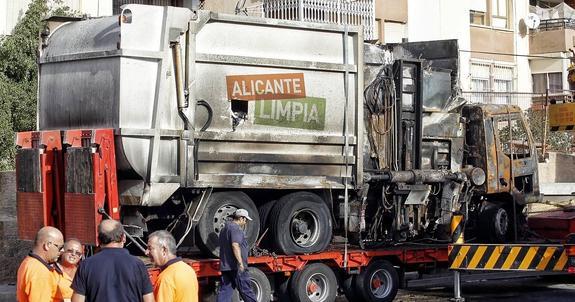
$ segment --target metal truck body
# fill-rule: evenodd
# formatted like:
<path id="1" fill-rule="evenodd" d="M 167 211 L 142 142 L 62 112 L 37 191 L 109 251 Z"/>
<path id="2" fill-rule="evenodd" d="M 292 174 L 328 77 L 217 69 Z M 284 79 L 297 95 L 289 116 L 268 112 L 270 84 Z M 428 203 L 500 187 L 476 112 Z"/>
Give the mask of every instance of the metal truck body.
<path id="1" fill-rule="evenodd" d="M 525 124 L 518 107 L 467 105 L 456 94 L 457 46 L 454 57 L 442 62 L 424 49 L 419 56 L 416 44 L 385 48 L 364 44 L 361 28 L 222 15 L 201 11 L 195 13 L 183 8 L 125 5 L 121 16 L 66 23 L 55 26 L 43 37 L 39 73 L 38 133 L 19 134 L 17 154 L 19 215 L 43 212 L 41 224 L 65 224 L 82 215 L 89 217 L 90 226 L 78 231 L 71 228 L 64 234 L 95 244 L 94 227 L 104 214 L 122 220 L 133 237 L 144 238 L 147 232 L 166 227 L 175 234 L 181 247 L 195 244 L 217 256 L 217 235 L 228 215 L 238 208 L 246 208 L 257 218 L 246 230 L 250 244 L 263 235 L 265 245 L 283 254 L 318 252 L 328 247 L 334 235 L 350 234 L 360 246 L 377 245 L 424 238 L 447 240 L 449 220 L 454 212 L 468 212 L 475 227 L 495 228 L 495 240 L 506 240 L 510 230 L 494 227 L 502 223 L 501 209 L 516 214 L 537 188 L 535 152 L 528 128 L 523 132 L 529 156 L 511 152 L 505 161 L 502 145 L 513 141 L 513 133 L 505 136 L 493 130 L 494 123 L 504 119 Z M 56 193 L 51 197 L 39 186 L 46 156 L 53 156 L 55 166 L 62 160 L 61 170 L 50 176 L 61 180 L 50 182 Z M 35 209 L 23 199 L 35 192 L 43 194 L 44 206 Z M 84 196 L 102 196 L 89 199 L 87 212 L 72 212 Z M 39 168 L 31 173 L 25 163 L 40 160 Z M 50 149 L 42 141 L 48 137 L 61 143 Z M 109 133 L 98 129 L 112 129 L 113 144 L 106 138 Z M 19 232 L 25 239 L 31 232 Z M 113 150 L 104 151 L 103 142 Z M 424 64 L 426 56 L 434 64 Z"/>

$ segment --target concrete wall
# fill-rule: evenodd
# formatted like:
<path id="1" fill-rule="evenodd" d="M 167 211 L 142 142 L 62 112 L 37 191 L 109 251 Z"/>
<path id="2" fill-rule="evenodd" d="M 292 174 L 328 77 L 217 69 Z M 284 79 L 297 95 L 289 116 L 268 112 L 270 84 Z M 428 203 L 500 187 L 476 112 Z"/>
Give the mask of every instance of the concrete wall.
<path id="1" fill-rule="evenodd" d="M 33 242 L 17 240 L 16 203 L 16 195 L 15 172 L 0 172 L 0 282 L 3 283 L 7 282 L 11 283 L 16 281 L 16 272 L 21 260 L 27 255 L 31 248 Z"/>
<path id="2" fill-rule="evenodd" d="M 539 171 L 539 175 L 540 183 L 575 183 L 575 173 L 572 172 L 575 171 L 575 155 L 554 152 L 550 152 L 548 158 L 545 163 L 541 163 L 538 165 Z"/>
<path id="3" fill-rule="evenodd" d="M 469 0 L 410 0 L 408 6 L 408 37 L 409 41 L 421 41 L 451 39 L 457 39 L 460 50 L 470 50 Z M 465 90 L 469 90 L 470 83 L 469 70 L 470 52 L 460 52 L 460 86 Z"/>
<path id="4" fill-rule="evenodd" d="M 530 50 L 531 54 L 542 54 L 554 52 L 566 51 L 571 48 L 575 45 L 575 30 L 571 29 L 557 29 L 559 30 L 540 31 L 536 31 L 532 32 L 529 36 L 530 44 Z"/>
<path id="5" fill-rule="evenodd" d="M 487 27 L 471 26 L 471 50 L 477 53 L 472 53 L 472 57 L 476 59 L 499 61 L 500 62 L 514 62 L 515 56 L 480 53 L 478 52 L 482 52 L 512 54 L 514 53 L 514 35 L 512 31 L 491 29 Z"/>

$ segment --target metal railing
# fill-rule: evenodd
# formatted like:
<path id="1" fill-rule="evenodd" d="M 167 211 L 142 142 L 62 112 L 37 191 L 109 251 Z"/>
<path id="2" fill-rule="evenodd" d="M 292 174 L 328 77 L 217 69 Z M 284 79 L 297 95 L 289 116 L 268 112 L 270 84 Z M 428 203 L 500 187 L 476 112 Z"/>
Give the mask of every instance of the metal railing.
<path id="1" fill-rule="evenodd" d="M 533 104 L 545 99 L 546 95 L 545 93 L 516 92 L 506 92 L 472 91 L 462 91 L 461 96 L 472 103 L 499 104 L 516 105 L 524 109 L 531 108 Z"/>
<path id="2" fill-rule="evenodd" d="M 341 0 L 263 0 L 263 11 L 264 17 L 276 19 L 294 20 L 319 23 L 340 24 L 346 24 L 364 27 L 364 40 L 370 40 L 377 39 L 374 29 L 375 23 L 375 17 L 374 0 L 357 0 L 353 1 Z"/>
<path id="3" fill-rule="evenodd" d="M 557 19 L 549 19 L 541 20 L 540 24 L 537 30 L 541 31 L 545 31 L 563 29 L 575 29 L 575 19 L 569 18 L 559 18 Z"/>

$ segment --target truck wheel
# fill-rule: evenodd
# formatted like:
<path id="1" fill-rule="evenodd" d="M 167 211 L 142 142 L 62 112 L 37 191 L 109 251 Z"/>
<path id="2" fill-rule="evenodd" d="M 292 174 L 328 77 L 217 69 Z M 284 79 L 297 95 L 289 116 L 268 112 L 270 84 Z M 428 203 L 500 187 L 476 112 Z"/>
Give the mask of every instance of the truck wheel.
<path id="1" fill-rule="evenodd" d="M 272 209 L 276 203 L 276 200 L 272 200 L 267 202 L 259 207 L 258 209 L 260 221 L 260 232 L 259 234 L 260 236 L 265 232 L 268 227 L 268 218 L 270 213 Z M 268 230 L 265 236 L 262 241 L 262 243 L 265 247 L 268 243 L 272 241 L 269 239 L 271 236 L 271 230 Z"/>
<path id="2" fill-rule="evenodd" d="M 383 260 L 377 260 L 370 263 L 355 279 L 355 290 L 363 299 L 363 301 L 372 302 L 385 302 L 392 301 L 395 297 L 397 293 L 399 284 L 399 277 L 397 272 L 393 265 L 387 261 Z"/>
<path id="3" fill-rule="evenodd" d="M 486 226 L 487 234 L 489 242 L 494 243 L 502 243 L 506 242 L 508 232 L 510 225 L 510 219 L 508 214 L 506 210 L 502 207 L 494 206 L 484 210 L 480 215 L 480 223 L 479 227 Z"/>
<path id="4" fill-rule="evenodd" d="M 197 243 L 199 248 L 205 253 L 211 256 L 219 257 L 219 235 L 221 230 L 229 219 L 228 217 L 234 213 L 237 209 L 241 208 L 246 209 L 253 220 L 247 223 L 245 231 L 247 243 L 250 249 L 257 240 L 260 225 L 258 212 L 256 207 L 252 200 L 244 192 L 217 192 L 212 194 L 207 202 L 206 206 L 197 226 L 197 232 L 199 239 Z"/>
<path id="5" fill-rule="evenodd" d="M 295 272 L 291 278 L 290 284 L 292 301 L 299 302 L 325 302 L 323 301 L 334 302 L 337 294 L 337 280 L 335 274 L 330 267 L 322 263 L 314 263 L 305 266 L 301 271 Z"/>
<path id="6" fill-rule="evenodd" d="M 256 301 L 261 302 L 267 302 L 271 301 L 271 286 L 269 280 L 265 274 L 259 269 L 254 267 L 249 267 L 248 271 L 250 275 L 250 280 L 252 289 L 256 297 Z M 235 302 L 243 302 L 243 300 L 239 294 L 234 294 L 232 301 Z"/>
<path id="7" fill-rule="evenodd" d="M 277 201 L 268 218 L 271 238 L 275 241 L 276 252 L 288 255 L 293 254 L 311 253 L 323 251 L 330 244 L 332 237 L 332 224 L 330 211 L 326 204 L 320 197 L 315 194 L 307 192 L 296 192 L 284 196 Z"/>
<path id="8" fill-rule="evenodd" d="M 358 295 L 355 289 L 355 281 L 356 275 L 348 274 L 350 275 L 346 275 L 346 277 L 342 284 L 342 287 L 344 294 L 348 301 L 352 301 L 357 300 L 359 296 Z"/>

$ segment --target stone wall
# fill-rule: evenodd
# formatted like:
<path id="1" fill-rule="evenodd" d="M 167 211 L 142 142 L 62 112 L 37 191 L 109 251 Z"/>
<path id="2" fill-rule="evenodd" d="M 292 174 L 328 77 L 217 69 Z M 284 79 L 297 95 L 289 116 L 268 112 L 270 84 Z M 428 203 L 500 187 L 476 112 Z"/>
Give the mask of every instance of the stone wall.
<path id="1" fill-rule="evenodd" d="M 17 240 L 16 196 L 15 172 L 0 172 L 0 283 L 14 283 L 16 280 L 16 274 L 20 261 L 26 256 L 30 249 L 32 244 L 30 241 Z"/>

